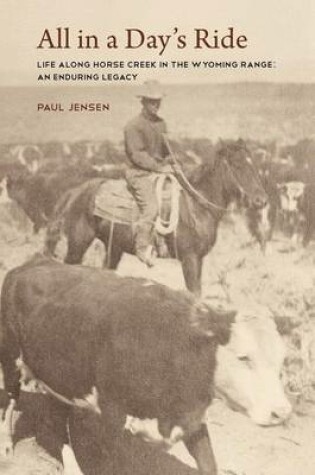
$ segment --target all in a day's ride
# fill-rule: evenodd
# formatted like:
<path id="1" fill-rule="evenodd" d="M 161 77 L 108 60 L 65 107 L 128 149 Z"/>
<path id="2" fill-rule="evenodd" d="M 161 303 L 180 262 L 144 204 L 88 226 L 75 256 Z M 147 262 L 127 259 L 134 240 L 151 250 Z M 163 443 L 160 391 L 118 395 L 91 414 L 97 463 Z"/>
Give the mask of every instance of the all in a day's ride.
<path id="1" fill-rule="evenodd" d="M 266 204 L 267 197 L 243 140 L 236 141 L 222 141 L 216 152 L 213 162 L 202 163 L 184 181 L 179 178 L 183 188 L 179 198 L 179 216 L 176 231 L 164 237 L 171 257 L 177 257 L 181 262 L 186 285 L 189 290 L 197 295 L 201 294 L 201 275 L 203 258 L 215 244 L 218 226 L 229 204 L 234 198 L 243 196 L 248 207 L 261 208 Z M 95 215 L 95 200 L 102 181 L 93 179 L 64 195 L 57 204 L 53 218 L 48 227 L 45 248 L 46 254 L 53 255 L 62 230 L 65 234 L 68 242 L 68 250 L 64 262 L 72 264 L 79 264 L 94 238 L 100 239 L 104 244 L 110 257 L 104 264 L 113 270 L 117 267 L 123 252 L 134 253 L 134 231 L 135 223 L 118 221 L 115 217 L 101 218 Z"/>

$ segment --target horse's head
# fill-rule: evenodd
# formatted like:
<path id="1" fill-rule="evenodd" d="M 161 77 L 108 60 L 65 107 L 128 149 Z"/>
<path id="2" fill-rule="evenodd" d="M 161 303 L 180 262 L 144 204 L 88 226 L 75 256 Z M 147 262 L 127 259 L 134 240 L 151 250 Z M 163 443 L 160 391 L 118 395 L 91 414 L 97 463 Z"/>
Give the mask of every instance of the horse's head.
<path id="1" fill-rule="evenodd" d="M 262 208 L 267 202 L 267 196 L 260 180 L 258 173 L 255 168 L 245 143 L 242 139 L 235 141 L 220 141 L 217 157 L 221 166 L 223 166 L 226 191 L 231 195 L 244 197 L 248 206 L 256 208 Z"/>

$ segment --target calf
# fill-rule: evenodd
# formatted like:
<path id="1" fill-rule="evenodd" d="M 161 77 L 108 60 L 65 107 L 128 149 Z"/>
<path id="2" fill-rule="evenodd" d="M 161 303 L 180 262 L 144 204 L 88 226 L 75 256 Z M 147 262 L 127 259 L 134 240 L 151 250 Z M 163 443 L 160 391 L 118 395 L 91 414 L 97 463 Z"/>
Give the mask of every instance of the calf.
<path id="1" fill-rule="evenodd" d="M 269 169 L 261 169 L 259 173 L 261 181 L 268 198 L 267 203 L 260 209 L 251 208 L 246 209 L 245 214 L 247 221 L 249 231 L 258 242 L 263 252 L 266 251 L 267 242 L 271 240 L 272 238 L 276 222 L 277 211 L 280 205 L 277 185 L 274 179 L 270 174 Z"/>
<path id="2" fill-rule="evenodd" d="M 68 266 L 38 256 L 24 265 L 9 272 L 4 281 L 1 298 L 0 356 L 9 403 L 4 425 L 10 429 L 12 422 L 12 413 L 19 396 L 21 371 L 17 371 L 16 360 L 21 357 L 23 364 L 52 396 L 64 417 L 59 416 L 54 428 L 61 435 L 55 444 L 62 449 L 59 440 L 67 441 L 66 421 L 69 420 L 69 429 L 71 434 L 71 420 L 70 413 L 72 406 L 92 409 L 103 421 L 100 437 L 110 454 L 115 452 L 127 413 L 133 416 L 129 421 L 130 428 L 136 430 L 135 418 L 156 419 L 158 432 L 167 447 L 181 438 L 196 461 L 201 474 L 214 475 L 217 471 L 208 433 L 203 420 L 205 412 L 212 399 L 217 346 L 228 342 L 235 312 L 222 312 L 196 302 L 190 294 L 172 290 L 162 285 L 141 279 L 119 277 L 111 272 L 78 266 Z M 12 442 L 11 433 L 7 429 L 8 447 Z"/>
<path id="3" fill-rule="evenodd" d="M 292 181 L 284 183 L 278 185 L 278 189 L 280 202 L 280 225 L 283 231 L 288 234 L 291 239 L 297 239 L 298 234 L 301 230 L 302 220 L 301 221 L 300 203 L 303 198 L 305 188 L 305 184 L 301 182 L 297 181 Z"/>

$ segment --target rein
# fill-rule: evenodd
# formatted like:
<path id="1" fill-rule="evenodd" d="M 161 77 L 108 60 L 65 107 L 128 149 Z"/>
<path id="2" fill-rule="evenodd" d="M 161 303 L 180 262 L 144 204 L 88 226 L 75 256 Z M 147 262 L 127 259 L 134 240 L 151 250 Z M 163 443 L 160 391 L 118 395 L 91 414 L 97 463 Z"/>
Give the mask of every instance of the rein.
<path id="1" fill-rule="evenodd" d="M 186 191 L 198 201 L 200 205 L 209 210 L 217 209 L 218 210 L 227 212 L 230 211 L 228 208 L 222 207 L 218 205 L 217 205 L 206 198 L 191 184 L 178 164 L 178 162 L 175 162 L 173 167 L 176 176 L 180 175 L 180 180 L 182 180 L 184 188 L 186 189 Z"/>
<path id="2" fill-rule="evenodd" d="M 179 177 L 179 181 L 190 195 L 194 197 L 199 203 L 202 206 L 210 211 L 214 209 L 221 211 L 228 212 L 233 212 L 227 208 L 219 206 L 206 198 L 191 184 L 186 176 L 183 171 L 172 150 L 169 142 L 166 136 L 163 134 L 164 141 L 172 160 L 171 165 L 174 171 L 175 176 Z M 231 177 L 242 196 L 246 196 L 246 192 L 233 172 L 230 165 L 226 159 L 224 159 L 224 163 L 229 171 Z"/>
<path id="3" fill-rule="evenodd" d="M 191 184 L 186 176 L 183 171 L 172 150 L 169 142 L 166 136 L 163 134 L 164 141 L 172 160 L 171 165 L 174 171 L 175 176 L 179 177 L 179 181 L 183 186 L 186 191 L 198 201 L 200 205 L 207 209 L 211 211 L 211 210 L 216 209 L 222 211 L 229 211 L 228 209 L 215 204 L 206 198 Z"/>

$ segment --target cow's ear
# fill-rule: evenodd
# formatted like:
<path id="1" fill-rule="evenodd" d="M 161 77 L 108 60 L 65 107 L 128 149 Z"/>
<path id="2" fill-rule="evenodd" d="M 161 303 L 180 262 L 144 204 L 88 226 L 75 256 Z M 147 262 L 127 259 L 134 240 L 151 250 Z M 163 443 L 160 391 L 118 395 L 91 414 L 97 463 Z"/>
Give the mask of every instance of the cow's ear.
<path id="1" fill-rule="evenodd" d="M 193 326 L 198 328 L 199 332 L 206 336 L 213 338 L 220 344 L 224 345 L 224 344 L 228 343 L 230 337 L 232 324 L 234 323 L 237 312 L 235 310 L 210 307 L 210 306 L 203 302 L 197 302 L 194 307 L 194 319 Z"/>
<path id="2" fill-rule="evenodd" d="M 221 311 L 217 313 L 217 315 L 213 318 L 212 316 L 212 325 L 214 328 L 215 336 L 219 344 L 224 345 L 228 343 L 230 339 L 231 333 L 232 325 L 235 321 L 235 318 L 238 312 L 234 310 L 224 310 L 226 311 Z"/>

